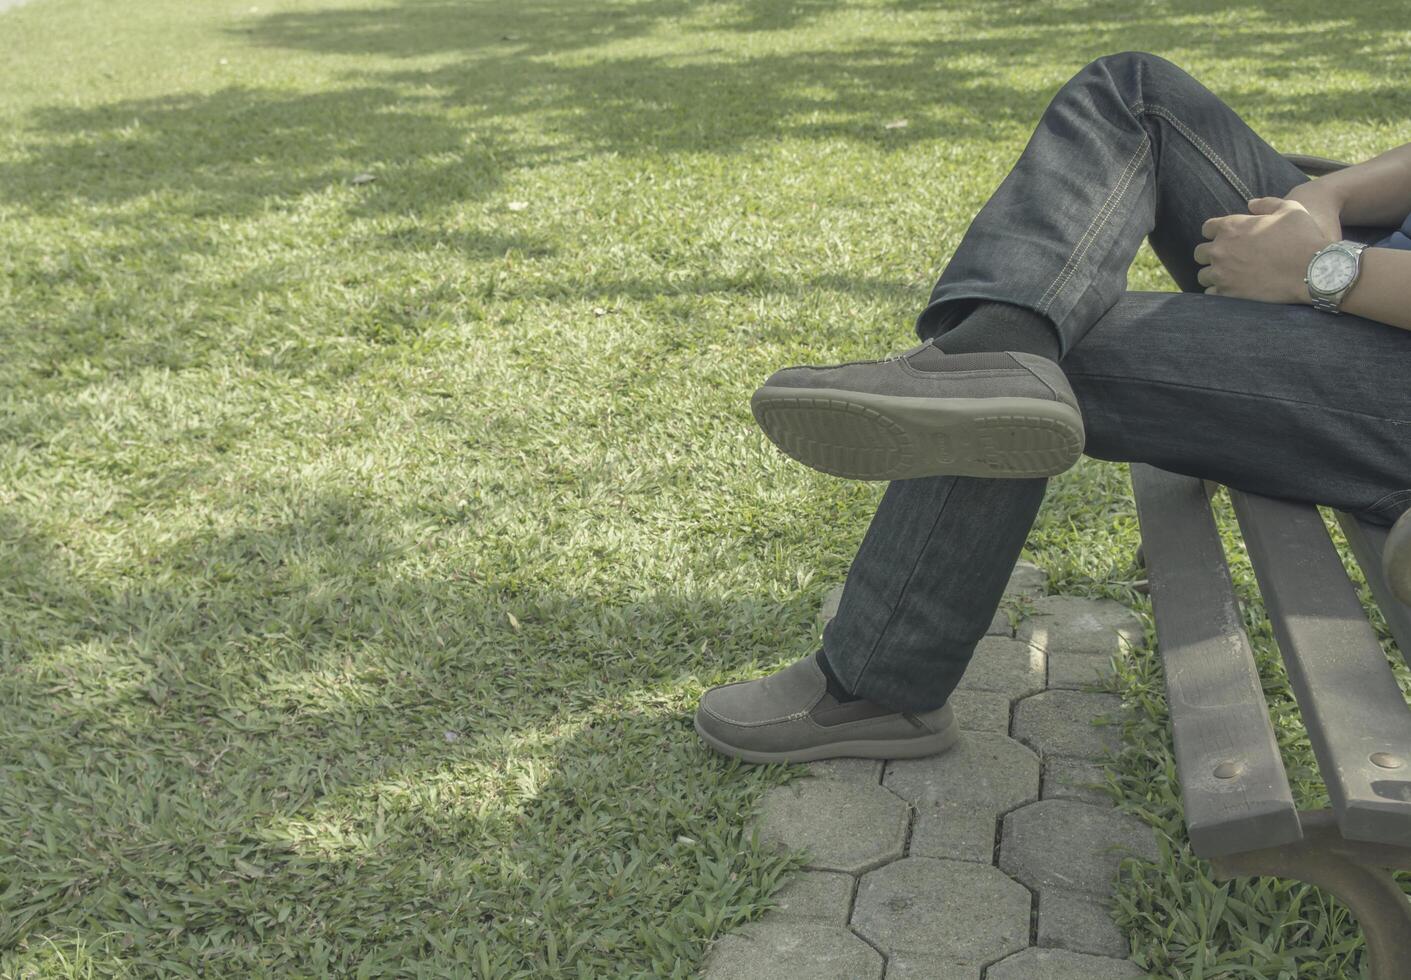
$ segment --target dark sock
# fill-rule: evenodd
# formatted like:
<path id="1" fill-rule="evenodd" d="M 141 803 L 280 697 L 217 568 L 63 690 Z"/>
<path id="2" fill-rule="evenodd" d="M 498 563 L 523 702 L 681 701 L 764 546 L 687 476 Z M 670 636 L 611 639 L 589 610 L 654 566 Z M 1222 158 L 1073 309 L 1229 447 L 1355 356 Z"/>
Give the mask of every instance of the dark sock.
<path id="1" fill-rule="evenodd" d="M 1032 353 L 1058 362 L 1060 351 L 1059 334 L 1050 319 L 1027 308 L 998 301 L 980 300 L 975 308 L 956 326 L 935 341 L 935 346 L 949 354 L 997 351 L 1015 351 Z"/>
<path id="2" fill-rule="evenodd" d="M 815 655 L 817 661 L 827 680 L 827 691 L 840 703 L 845 703 L 862 699 L 846 691 L 832 670 L 821 646 Z"/>

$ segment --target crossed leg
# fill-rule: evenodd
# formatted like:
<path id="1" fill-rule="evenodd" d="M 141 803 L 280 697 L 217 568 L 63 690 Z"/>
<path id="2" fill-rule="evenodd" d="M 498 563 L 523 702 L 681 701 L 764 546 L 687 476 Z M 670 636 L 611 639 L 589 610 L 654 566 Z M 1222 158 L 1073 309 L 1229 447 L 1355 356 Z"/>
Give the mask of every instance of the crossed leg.
<path id="1" fill-rule="evenodd" d="M 1270 304 L 1203 293 L 1192 253 L 1207 218 L 1246 211 L 1249 198 L 1281 195 L 1307 179 L 1210 91 L 1174 64 L 1153 55 L 1125 52 L 1088 63 L 1055 94 L 1018 162 L 973 221 L 915 325 L 923 340 L 953 330 L 982 299 L 1024 308 L 1050 322 L 1060 343 L 1059 363 L 1081 411 L 1088 455 L 1099 459 L 1147 463 L 1257 493 L 1328 504 L 1389 525 L 1411 501 L 1411 332 L 1353 316 L 1334 317 L 1300 305 Z M 702 698 L 695 725 L 708 744 L 749 761 L 800 761 L 846 754 L 890 758 L 945 751 L 959 735 L 947 702 L 988 625 L 1045 494 L 1048 480 L 937 476 L 890 482 L 849 572 L 839 609 L 824 632 L 823 651 L 765 678 L 714 688 Z M 1127 270 L 1145 238 L 1182 292 L 1128 292 Z M 1375 242 L 1381 229 L 1345 229 L 1345 236 Z"/>
<path id="2" fill-rule="evenodd" d="M 1389 525 L 1411 501 L 1411 333 L 1355 316 L 1334 317 L 1306 307 L 1204 295 L 1192 253 L 1208 217 L 1245 212 L 1252 196 L 1280 196 L 1307 178 L 1247 126 L 1231 108 L 1184 71 L 1157 56 L 1129 52 L 1095 60 L 1064 85 L 1045 112 L 1018 163 L 972 223 L 915 326 L 923 338 L 951 330 L 979 298 L 1025 306 L 1050 318 L 1060 338 L 1062 367 L 1081 405 L 1086 432 L 1085 454 L 1109 461 L 1144 462 L 1258 493 L 1328 504 Z M 1048 478 L 1016 480 L 939 476 L 890 483 L 852 566 L 837 615 L 824 633 L 824 655 L 844 687 L 856 696 L 903 711 L 928 711 L 946 702 L 984 634 L 1044 496 Z M 1127 292 L 1126 271 L 1145 237 L 1182 292 Z M 1349 228 L 1345 236 L 1375 242 L 1386 230 Z"/>

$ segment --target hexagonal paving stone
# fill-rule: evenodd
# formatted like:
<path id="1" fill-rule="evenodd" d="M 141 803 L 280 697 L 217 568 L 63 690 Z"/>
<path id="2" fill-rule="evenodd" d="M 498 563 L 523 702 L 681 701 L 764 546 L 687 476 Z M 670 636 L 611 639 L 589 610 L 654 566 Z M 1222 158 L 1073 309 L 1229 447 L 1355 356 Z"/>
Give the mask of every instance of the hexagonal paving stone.
<path id="1" fill-rule="evenodd" d="M 1051 757 L 1044 763 L 1040 796 L 1044 799 L 1055 798 L 1074 799 L 1095 805 L 1108 807 L 1116 805 L 1105 790 L 1084 785 L 1091 783 L 1102 785 L 1105 781 L 1104 768 L 1100 763 L 1079 759 Z"/>
<path id="2" fill-rule="evenodd" d="M 938 954 L 917 953 L 903 950 L 894 953 L 888 957 L 886 980 L 980 980 L 982 968 L 979 964 L 956 962 Z"/>
<path id="3" fill-rule="evenodd" d="M 1036 948 L 1027 949 L 991 966 L 986 973 L 987 980 L 1126 980 L 1145 976 L 1142 970 L 1129 960 L 1093 956 L 1063 950 Z"/>
<path id="4" fill-rule="evenodd" d="M 706 957 L 702 974 L 704 980 L 758 980 L 764 976 L 774 980 L 882 980 L 884 960 L 877 952 L 843 926 L 834 926 L 790 918 L 779 918 L 748 924 L 717 942 Z"/>
<path id="5" fill-rule="evenodd" d="M 974 731 L 948 752 L 920 759 L 890 761 L 882 784 L 918 807 L 909 854 L 992 863 L 997 815 L 1038 797 L 1040 769 L 1038 758 L 1031 750 L 1003 734 Z"/>
<path id="6" fill-rule="evenodd" d="M 1126 606 L 1112 599 L 1063 596 L 1044 596 L 1033 600 L 1030 617 L 1018 625 L 1016 638 L 1044 648 L 1050 653 L 1079 653 L 1104 656 L 1121 652 L 1124 647 L 1137 648 L 1143 645 L 1145 636 L 1140 617 Z"/>
<path id="7" fill-rule="evenodd" d="M 852 919 L 853 929 L 886 952 L 902 949 L 918 953 L 937 954 L 957 965 L 978 967 L 1028 945 L 1031 899 L 1029 891 L 991 865 L 917 857 L 909 857 L 863 876 L 859 886 Z"/>
<path id="8" fill-rule="evenodd" d="M 858 758 L 836 758 L 806 763 L 809 775 L 818 778 L 829 778 L 874 785 L 880 783 L 884 761 L 879 759 L 875 760 Z"/>
<path id="9" fill-rule="evenodd" d="M 785 786 L 775 787 L 766 794 L 760 819 L 761 840 L 788 849 L 808 852 L 806 869 L 840 871 L 854 874 L 874 868 L 902 856 L 910 813 L 907 804 L 886 789 L 843 780 L 806 778 Z"/>
<path id="10" fill-rule="evenodd" d="M 1106 655 L 1064 652 L 1060 651 L 1048 653 L 1048 684 L 1049 688 L 1080 689 L 1092 687 L 1105 688 L 1108 679 L 1115 674 L 1111 658 Z"/>
<path id="11" fill-rule="evenodd" d="M 1016 564 L 1004 591 L 1005 595 L 1025 596 L 1035 598 L 1045 594 L 1047 583 L 1047 574 L 1035 563 L 1025 560 L 1019 560 Z"/>
<path id="12" fill-rule="evenodd" d="M 1086 892 L 1105 898 L 1110 896 L 1121 859 L 1132 854 L 1153 861 L 1159 856 L 1154 830 L 1132 815 L 1071 800 L 1051 799 L 1033 803 L 1004 815 L 999 868 L 1040 892 L 1052 887 Z"/>
<path id="13" fill-rule="evenodd" d="M 977 690 L 954 690 L 947 700 L 953 708 L 957 722 L 962 731 L 993 731 L 1008 734 L 1010 721 L 1011 699 L 1003 693 Z"/>
<path id="14" fill-rule="evenodd" d="M 1014 707 L 1014 736 L 1040 753 L 1046 760 L 1054 755 L 1075 758 L 1099 759 L 1108 751 L 1115 753 L 1121 749 L 1121 698 L 1114 694 L 1058 690 L 1050 690 L 1019 700 Z M 1112 724 L 1094 725 L 1092 720 L 1103 716 L 1110 717 Z"/>
<path id="15" fill-rule="evenodd" d="M 1044 690 L 1046 677 L 1045 658 L 1042 650 L 1026 643 L 1004 637 L 986 636 L 979 641 L 956 689 L 1001 692 L 1012 698 L 1019 698 Z"/>
<path id="16" fill-rule="evenodd" d="M 1087 954 L 1125 958 L 1129 951 L 1127 939 L 1110 916 L 1110 900 L 1085 893 L 1056 888 L 1043 888 L 1039 895 L 1037 946 L 1056 947 Z"/>
<path id="17" fill-rule="evenodd" d="M 795 874 L 792 880 L 775 894 L 772 900 L 778 904 L 768 915 L 772 917 L 784 916 L 796 918 L 821 920 L 836 925 L 846 925 L 849 917 L 855 882 L 853 876 L 837 872 L 806 871 Z"/>

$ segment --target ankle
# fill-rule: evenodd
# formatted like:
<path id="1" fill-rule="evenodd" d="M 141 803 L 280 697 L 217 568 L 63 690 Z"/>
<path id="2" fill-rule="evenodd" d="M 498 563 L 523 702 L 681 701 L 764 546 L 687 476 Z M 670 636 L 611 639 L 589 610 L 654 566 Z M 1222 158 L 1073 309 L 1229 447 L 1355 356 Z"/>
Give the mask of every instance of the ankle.
<path id="1" fill-rule="evenodd" d="M 824 649 L 820 647 L 815 654 L 816 660 L 827 681 L 827 691 L 840 703 L 846 703 L 863 699 L 846 690 L 832 669 L 827 659 Z"/>
<path id="2" fill-rule="evenodd" d="M 968 353 L 987 351 L 1015 351 L 1031 353 L 1055 361 L 1059 361 L 1061 344 L 1057 329 L 1050 319 L 1027 308 L 999 301 L 982 300 L 958 325 L 935 339 L 935 345 L 947 354 Z"/>

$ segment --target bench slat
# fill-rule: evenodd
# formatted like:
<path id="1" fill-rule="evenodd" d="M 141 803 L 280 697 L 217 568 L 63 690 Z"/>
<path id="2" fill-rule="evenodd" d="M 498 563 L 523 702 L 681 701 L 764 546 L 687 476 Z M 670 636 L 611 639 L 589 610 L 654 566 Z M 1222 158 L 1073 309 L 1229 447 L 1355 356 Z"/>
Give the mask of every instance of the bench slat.
<path id="1" fill-rule="evenodd" d="M 1343 836 L 1347 838 L 1411 846 L 1411 713 L 1342 564 L 1318 509 L 1310 504 L 1247 493 L 1229 489 L 1278 645 Z M 1398 768 L 1378 767 L 1369 757 L 1382 752 L 1401 760 Z"/>
<path id="2" fill-rule="evenodd" d="M 1349 512 L 1334 510 L 1335 515 L 1368 582 L 1379 609 L 1387 622 L 1403 658 L 1411 668 L 1411 610 L 1393 595 L 1382 571 L 1382 556 L 1390 528 L 1361 521 Z"/>
<path id="3" fill-rule="evenodd" d="M 1203 481 L 1134 462 L 1130 467 L 1165 678 L 1175 753 L 1189 838 L 1194 854 L 1207 858 L 1299 840 L 1303 836 L 1269 717 L 1262 687 Z M 1216 775 L 1217 766 L 1233 762 L 1240 768 L 1225 779 Z"/>

